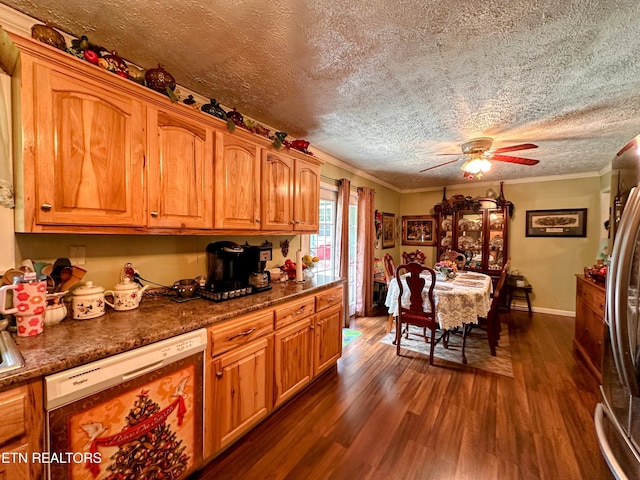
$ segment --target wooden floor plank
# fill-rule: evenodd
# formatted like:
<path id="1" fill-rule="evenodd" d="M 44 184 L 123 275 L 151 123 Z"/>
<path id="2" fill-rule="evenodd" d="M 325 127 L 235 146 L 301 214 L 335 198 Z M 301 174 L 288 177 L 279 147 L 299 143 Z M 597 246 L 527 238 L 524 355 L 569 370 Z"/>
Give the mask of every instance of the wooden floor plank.
<path id="1" fill-rule="evenodd" d="M 283 406 L 193 477 L 206 480 L 243 479 L 332 479 L 358 480 L 367 479 L 492 479 L 527 480 L 539 479 L 588 480 L 613 479 L 598 449 L 592 415 L 599 398 L 598 384 L 572 349 L 573 318 L 513 311 L 502 315 L 503 328 L 509 328 L 514 379 L 470 368 L 443 364 L 430 366 L 425 356 L 406 350 L 396 357 L 395 347 L 379 342 L 386 333 L 386 315 L 352 320 L 351 328 L 361 331 L 362 335 L 345 347 L 337 368 L 324 375 L 298 396 Z"/>

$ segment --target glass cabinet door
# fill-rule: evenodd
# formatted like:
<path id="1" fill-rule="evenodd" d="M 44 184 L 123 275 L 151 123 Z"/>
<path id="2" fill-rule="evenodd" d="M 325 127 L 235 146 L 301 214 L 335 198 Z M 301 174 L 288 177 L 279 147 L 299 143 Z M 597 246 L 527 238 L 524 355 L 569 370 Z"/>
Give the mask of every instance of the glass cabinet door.
<path id="1" fill-rule="evenodd" d="M 492 270 L 501 270 L 503 267 L 505 262 L 504 253 L 506 245 L 504 237 L 505 221 L 504 212 L 497 210 L 490 210 L 488 213 L 489 216 L 488 261 L 487 269 Z"/>
<path id="2" fill-rule="evenodd" d="M 438 230 L 439 231 L 438 246 L 438 258 L 445 252 L 453 248 L 453 215 L 441 215 L 441 223 Z"/>
<path id="3" fill-rule="evenodd" d="M 466 259 L 465 267 L 469 269 L 482 269 L 485 256 L 485 248 L 483 234 L 483 222 L 484 212 L 459 212 L 457 224 L 457 251 L 465 255 Z"/>

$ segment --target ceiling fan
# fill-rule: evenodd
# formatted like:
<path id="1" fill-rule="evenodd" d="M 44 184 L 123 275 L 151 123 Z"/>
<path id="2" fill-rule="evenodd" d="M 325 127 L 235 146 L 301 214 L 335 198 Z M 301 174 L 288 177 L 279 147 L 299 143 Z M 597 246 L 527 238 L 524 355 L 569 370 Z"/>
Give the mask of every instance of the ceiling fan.
<path id="1" fill-rule="evenodd" d="M 456 162 L 463 158 L 465 161 L 461 168 L 464 176 L 471 179 L 475 175 L 479 180 L 482 176 L 482 174 L 490 169 L 492 160 L 531 166 L 538 164 L 539 160 L 525 158 L 506 155 L 502 155 L 502 153 L 537 148 L 539 147 L 535 144 L 529 143 L 518 144 L 491 150 L 493 139 L 489 137 L 478 137 L 470 140 L 460 145 L 462 152 L 462 156 L 459 154 L 439 154 L 442 155 L 455 155 L 459 158 L 421 170 L 419 173 L 424 172 Z"/>

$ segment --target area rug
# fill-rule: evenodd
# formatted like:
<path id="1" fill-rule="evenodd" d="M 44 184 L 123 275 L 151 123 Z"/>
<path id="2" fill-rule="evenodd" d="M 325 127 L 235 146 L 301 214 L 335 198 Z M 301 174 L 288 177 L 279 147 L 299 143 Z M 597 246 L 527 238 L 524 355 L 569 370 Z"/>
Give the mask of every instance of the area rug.
<path id="1" fill-rule="evenodd" d="M 347 328 L 343 328 L 342 333 L 342 345 L 343 347 L 350 343 L 362 334 L 362 332 L 354 330 Z"/>
<path id="2" fill-rule="evenodd" d="M 513 369 L 508 331 L 507 327 L 503 326 L 501 333 L 496 357 L 491 356 L 486 331 L 480 328 L 474 328 L 467 337 L 465 352 L 468 361 L 467 366 L 497 374 L 513 378 Z M 434 352 L 434 365 L 444 365 L 448 363 L 463 365 L 461 356 L 462 336 L 458 334 L 451 334 L 447 350 L 441 342 L 437 343 Z M 409 339 L 403 337 L 401 343 L 401 350 L 408 350 L 422 354 L 428 359 L 430 344 L 424 341 L 421 328 L 410 326 Z M 380 342 L 396 347 L 392 343 L 395 338 L 395 331 L 386 335 Z"/>

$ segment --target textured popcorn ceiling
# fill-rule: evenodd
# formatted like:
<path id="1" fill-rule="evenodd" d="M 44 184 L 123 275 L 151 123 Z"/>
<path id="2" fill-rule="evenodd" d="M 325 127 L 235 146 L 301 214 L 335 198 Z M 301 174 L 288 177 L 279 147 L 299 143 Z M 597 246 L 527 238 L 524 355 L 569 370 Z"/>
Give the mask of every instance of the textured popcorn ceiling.
<path id="1" fill-rule="evenodd" d="M 77 36 L 86 34 L 92 42 L 116 50 L 120 56 L 149 69 L 161 61 L 182 85 L 295 137 L 307 139 L 315 147 L 402 190 L 462 183 L 461 162 L 420 174 L 420 170 L 453 158 L 436 154 L 459 152 L 459 144 L 478 135 L 494 137 L 494 148 L 529 141 L 540 148 L 513 154 L 541 160 L 535 167 L 496 163 L 484 181 L 600 171 L 640 129 L 640 49 L 639 2 L 635 0 L 511 1 L 394 0 L 347 1 L 329 0 L 279 0 L 275 1 L 183 0 L 0 0 L 5 4 Z"/>

